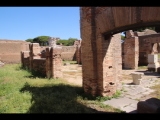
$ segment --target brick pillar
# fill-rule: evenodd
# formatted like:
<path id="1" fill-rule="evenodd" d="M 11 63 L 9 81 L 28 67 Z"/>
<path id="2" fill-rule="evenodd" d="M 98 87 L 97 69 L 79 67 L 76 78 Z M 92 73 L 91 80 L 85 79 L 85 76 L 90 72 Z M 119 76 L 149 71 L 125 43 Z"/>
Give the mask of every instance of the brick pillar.
<path id="1" fill-rule="evenodd" d="M 46 77 L 50 79 L 51 77 L 52 79 L 52 71 L 51 62 L 52 61 L 51 57 L 52 59 L 51 54 L 51 47 L 47 47 L 49 48 L 46 48 Z"/>
<path id="2" fill-rule="evenodd" d="M 92 21 L 84 19 L 84 17 L 86 13 L 84 9 L 86 9 L 82 7 L 81 9 L 80 7 L 81 21 L 80 19 L 81 23 L 81 35 L 82 41 L 81 45 L 82 61 L 82 70 L 83 80 L 82 84 L 83 86 L 84 92 L 92 95 L 95 96 L 98 94 L 97 91 L 98 86 L 97 81 L 98 80 L 97 75 L 97 59 L 96 42 L 95 31 L 95 26 L 94 19 L 92 19 Z M 91 13 L 88 13 L 88 16 L 90 16 L 94 14 L 94 8 L 90 7 L 87 7 L 87 9 L 90 9 L 91 9 Z M 93 15 L 92 17 L 94 17 Z"/>
<path id="3" fill-rule="evenodd" d="M 111 39 L 107 39 L 106 41 L 100 32 L 99 29 L 96 25 L 95 18 L 95 8 L 89 7 L 86 8 L 80 8 L 81 24 L 81 34 L 82 42 L 81 46 L 82 60 L 82 68 L 83 82 L 83 86 L 84 92 L 85 92 L 94 96 L 100 95 L 101 96 L 110 96 L 114 94 L 116 92 L 117 84 L 120 79 L 122 67 L 121 48 L 121 35 L 119 34 L 114 35 Z M 85 9 L 89 9 L 90 12 L 88 13 L 85 12 Z M 87 17 L 91 17 L 91 19 L 86 19 L 86 18 Z M 87 16 L 85 17 L 84 16 L 87 14 Z"/>
<path id="4" fill-rule="evenodd" d="M 133 69 L 138 69 L 138 65 L 139 53 L 139 42 L 138 37 L 129 37 L 131 38 L 126 38 L 124 44 L 124 68 Z"/>
<path id="5" fill-rule="evenodd" d="M 40 48 L 39 43 L 31 43 L 30 45 L 29 43 L 29 48 L 30 50 L 29 55 L 30 55 L 29 59 L 30 63 L 30 68 L 29 66 L 30 70 L 33 68 L 33 61 L 32 63 L 33 59 L 40 58 L 39 54 L 40 56 Z"/>
<path id="6" fill-rule="evenodd" d="M 46 74 L 48 79 L 53 78 L 57 79 L 58 78 L 62 78 L 63 76 L 62 70 L 63 64 L 62 57 L 61 59 L 62 48 L 57 48 L 49 47 L 47 48 L 46 49 Z"/>
<path id="7" fill-rule="evenodd" d="M 51 51 L 51 60 L 52 58 L 51 62 L 52 72 L 52 77 L 55 78 L 62 78 L 63 77 L 62 68 L 63 64 L 61 56 L 62 50 L 62 48 L 54 48 L 54 50 L 52 46 Z"/>
<path id="8" fill-rule="evenodd" d="M 100 35 L 99 36 L 97 39 L 97 58 L 98 56 L 97 63 L 98 67 L 97 71 L 98 75 L 98 94 L 102 96 L 110 96 L 114 94 L 116 92 L 117 88 L 118 85 L 121 78 L 122 64 L 122 58 L 121 53 L 122 55 L 121 44 L 121 34 L 119 33 L 114 35 L 110 38 L 104 39 L 105 38 Z"/>

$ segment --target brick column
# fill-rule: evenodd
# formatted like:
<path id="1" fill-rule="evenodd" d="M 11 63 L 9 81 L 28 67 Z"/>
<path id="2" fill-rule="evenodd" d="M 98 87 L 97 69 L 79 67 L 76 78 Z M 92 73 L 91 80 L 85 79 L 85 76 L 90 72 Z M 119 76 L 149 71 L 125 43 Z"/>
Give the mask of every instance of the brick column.
<path id="1" fill-rule="evenodd" d="M 139 53 L 139 42 L 138 37 L 129 37 L 131 38 L 126 38 L 124 44 L 124 68 L 133 69 L 138 69 L 138 65 Z"/>
<path id="2" fill-rule="evenodd" d="M 62 68 L 63 64 L 61 56 L 62 50 L 62 48 L 58 48 L 48 47 L 50 48 L 46 48 L 46 72 L 47 78 L 53 78 L 58 79 L 56 78 L 61 78 L 63 77 Z"/>
<path id="3" fill-rule="evenodd" d="M 46 77 L 50 79 L 51 77 L 52 79 L 52 71 L 51 62 L 52 61 L 51 57 L 52 59 L 51 54 L 51 47 L 47 47 L 49 48 L 46 48 Z"/>
<path id="4" fill-rule="evenodd" d="M 97 91 L 98 86 L 97 81 L 98 80 L 97 75 L 97 55 L 96 46 L 95 29 L 95 25 L 94 20 L 93 18 L 91 22 L 90 20 L 92 19 L 84 19 L 84 17 L 87 13 L 85 11 L 86 8 L 82 8 L 84 7 L 80 8 L 81 20 L 80 19 L 81 23 L 81 35 L 82 41 L 81 45 L 82 61 L 82 66 L 83 84 L 82 82 L 83 88 L 85 93 L 92 94 L 94 96 L 98 94 Z M 90 7 L 87 7 L 87 9 L 90 9 L 91 13 L 88 13 L 88 16 L 90 16 L 94 17 L 94 8 Z"/>
<path id="5" fill-rule="evenodd" d="M 105 38 L 100 35 L 97 37 L 97 58 L 98 56 L 97 63 L 98 67 L 97 71 L 98 75 L 98 94 L 102 96 L 110 96 L 114 94 L 116 92 L 117 88 L 118 85 L 121 78 L 122 64 L 122 60 L 121 51 L 122 53 L 121 46 L 121 34 L 119 33 L 114 35 L 110 38 L 104 39 Z"/>
<path id="6" fill-rule="evenodd" d="M 52 73 L 52 77 L 55 78 L 62 78 L 63 77 L 62 68 L 63 64 L 61 56 L 62 50 L 62 48 L 53 48 L 52 46 L 51 51 L 51 61 Z"/>
<path id="7" fill-rule="evenodd" d="M 81 35 L 82 41 L 81 48 L 82 58 L 83 88 L 86 93 L 91 94 L 94 96 L 100 95 L 101 96 L 109 96 L 113 95 L 116 91 L 118 81 L 120 80 L 122 67 L 121 46 L 121 35 L 117 34 L 110 38 L 105 40 L 101 33 L 100 34 L 99 28 L 96 24 L 95 17 L 95 8 L 90 7 L 80 8 L 81 14 Z M 89 12 L 85 13 L 87 9 Z"/>

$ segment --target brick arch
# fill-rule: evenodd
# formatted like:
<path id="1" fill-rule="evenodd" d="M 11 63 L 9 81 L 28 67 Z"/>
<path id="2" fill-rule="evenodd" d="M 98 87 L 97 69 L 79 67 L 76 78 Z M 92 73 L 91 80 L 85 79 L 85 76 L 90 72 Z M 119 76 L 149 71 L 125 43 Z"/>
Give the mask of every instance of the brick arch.
<path id="1" fill-rule="evenodd" d="M 80 24 L 82 44 L 81 48 L 82 52 L 82 57 L 83 87 L 85 92 L 93 95 L 94 96 L 98 95 L 103 96 L 108 96 L 112 95 L 116 92 L 119 82 L 121 78 L 122 63 L 121 48 L 121 37 L 120 32 L 136 28 L 147 26 L 151 26 L 160 25 L 160 7 L 80 7 Z"/>

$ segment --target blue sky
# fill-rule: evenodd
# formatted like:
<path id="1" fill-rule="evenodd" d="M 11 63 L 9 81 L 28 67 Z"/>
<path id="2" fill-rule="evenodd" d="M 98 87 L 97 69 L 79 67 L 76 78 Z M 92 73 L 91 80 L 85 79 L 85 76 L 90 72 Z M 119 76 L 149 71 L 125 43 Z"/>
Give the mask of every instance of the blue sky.
<path id="1" fill-rule="evenodd" d="M 29 38 L 35 38 L 35 37 L 44 35 L 54 37 L 60 37 L 60 39 L 64 39 L 73 38 L 81 39 L 80 36 L 80 18 L 79 7 L 0 7 L 0 39 L 19 40 L 25 40 Z"/>

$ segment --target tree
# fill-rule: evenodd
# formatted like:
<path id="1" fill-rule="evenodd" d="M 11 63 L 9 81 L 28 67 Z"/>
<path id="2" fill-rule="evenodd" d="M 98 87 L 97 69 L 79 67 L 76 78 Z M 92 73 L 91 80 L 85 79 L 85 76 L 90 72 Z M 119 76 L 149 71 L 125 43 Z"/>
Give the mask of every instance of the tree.
<path id="1" fill-rule="evenodd" d="M 29 42 L 33 43 L 33 39 L 30 38 L 24 41 Z"/>
<path id="2" fill-rule="evenodd" d="M 41 47 L 42 46 L 46 46 L 48 43 L 48 39 L 49 41 L 50 36 L 37 36 L 39 37 L 35 37 L 33 40 L 34 43 L 39 43 Z"/>
<path id="3" fill-rule="evenodd" d="M 66 39 L 61 39 L 57 41 L 57 45 L 63 44 L 65 46 L 70 46 L 74 45 L 75 40 L 77 40 L 77 38 L 69 38 L 68 40 Z"/>
<path id="4" fill-rule="evenodd" d="M 125 36 L 121 35 L 121 40 L 125 40 Z"/>

